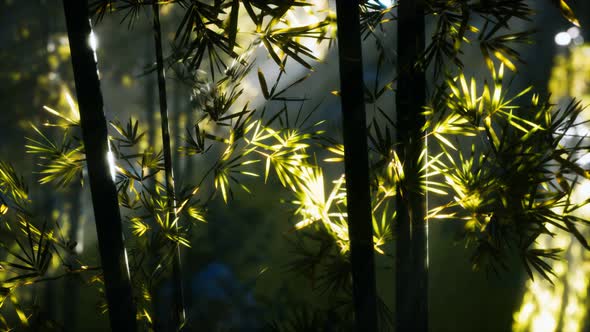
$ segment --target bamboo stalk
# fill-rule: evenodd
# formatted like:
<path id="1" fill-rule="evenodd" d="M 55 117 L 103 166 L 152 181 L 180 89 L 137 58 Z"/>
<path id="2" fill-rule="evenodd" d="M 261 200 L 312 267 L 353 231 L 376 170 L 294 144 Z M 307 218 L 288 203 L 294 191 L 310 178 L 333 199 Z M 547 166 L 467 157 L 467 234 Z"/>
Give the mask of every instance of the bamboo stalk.
<path id="1" fill-rule="evenodd" d="M 336 0 L 337 12 L 338 41 L 342 113 L 343 123 L 343 136 L 345 156 L 345 169 L 347 200 L 347 206 L 352 270 L 353 298 L 355 314 L 355 330 L 360 331 L 377 331 L 376 290 L 371 206 L 369 180 L 369 169 L 367 135 L 364 95 L 364 91 L 359 12 L 359 2 L 354 0 Z"/>
<path id="2" fill-rule="evenodd" d="M 63 304 L 62 308 L 65 310 L 64 315 L 64 323 L 65 331 L 77 331 L 79 330 L 78 326 L 80 313 L 79 307 L 71 304 L 80 302 L 80 282 L 75 277 L 71 276 L 65 279 L 64 284 Z M 68 239 L 72 241 L 77 241 L 78 233 L 82 226 L 80 221 L 81 217 L 81 188 L 79 183 L 75 183 L 70 189 L 69 196 L 70 198 L 69 221 Z M 70 264 L 72 269 L 78 268 L 79 262 L 78 264 L 72 254 L 68 259 L 68 264 Z M 72 250 L 76 251 L 76 246 L 81 246 L 82 244 L 76 243 Z"/>
<path id="3" fill-rule="evenodd" d="M 176 206 L 172 158 L 168 114 L 168 107 L 167 103 L 165 74 L 162 47 L 161 28 L 159 10 L 159 4 L 155 1 L 152 6 L 153 12 L 153 24 L 157 65 L 158 88 L 160 107 L 162 138 L 164 158 L 165 176 L 165 181 L 168 203 L 168 217 L 170 221 L 176 221 L 176 229 L 178 229 L 178 219 L 175 210 Z M 182 282 L 180 248 L 178 244 L 174 244 L 174 253 L 172 265 L 173 269 L 172 273 L 173 291 L 174 301 L 171 320 L 170 324 L 176 329 L 181 329 L 185 322 L 184 298 Z"/>
<path id="4" fill-rule="evenodd" d="M 428 266 L 426 208 L 426 198 L 420 178 L 420 171 L 425 161 L 419 162 L 419 157 L 424 147 L 423 130 L 425 119 L 422 108 L 426 103 L 425 98 L 426 80 L 423 68 L 417 65 L 424 50 L 425 37 L 424 0 L 401 0 L 398 6 L 398 72 L 396 102 L 398 155 L 403 166 L 404 177 L 398 186 L 397 198 L 396 243 L 396 332 L 411 332 L 428 331 Z"/>
<path id="5" fill-rule="evenodd" d="M 155 147 L 155 133 L 157 132 L 155 112 L 155 84 L 156 80 L 153 76 L 148 74 L 145 78 L 146 83 L 145 86 L 145 100 L 146 112 L 148 131 L 148 143 L 151 148 Z M 152 50 L 153 44 L 152 46 L 151 36 L 149 36 L 149 30 L 145 33 L 151 38 L 146 41 L 146 59 L 151 59 Z M 150 60 L 146 66 L 148 69 L 153 64 Z"/>
<path id="6" fill-rule="evenodd" d="M 87 0 L 63 0 L 76 89 L 80 113 L 82 133 L 84 144 L 98 240 L 111 328 L 112 330 L 125 332 L 136 331 L 136 311 L 133 299 L 124 241 L 116 188 L 111 175 L 107 154 L 108 148 L 107 124 L 103 108 L 103 102 L 94 51 L 89 43 L 91 31 Z"/>

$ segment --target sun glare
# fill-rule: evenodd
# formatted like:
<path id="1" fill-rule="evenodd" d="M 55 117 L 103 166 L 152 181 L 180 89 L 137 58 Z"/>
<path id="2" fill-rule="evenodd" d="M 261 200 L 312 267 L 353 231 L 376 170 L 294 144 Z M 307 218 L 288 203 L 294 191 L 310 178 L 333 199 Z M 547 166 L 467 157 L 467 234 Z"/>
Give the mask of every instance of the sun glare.
<path id="1" fill-rule="evenodd" d="M 91 31 L 89 38 L 89 44 L 91 48 L 94 52 L 96 52 L 98 47 L 98 39 L 94 31 Z"/>
<path id="2" fill-rule="evenodd" d="M 112 151 L 108 151 L 107 154 L 107 159 L 109 166 L 111 177 L 114 182 L 116 178 L 116 170 L 115 157 Z"/>
<path id="3" fill-rule="evenodd" d="M 381 7 L 387 8 L 395 5 L 396 1 L 394 0 L 371 0 L 367 3 L 383 6 Z"/>

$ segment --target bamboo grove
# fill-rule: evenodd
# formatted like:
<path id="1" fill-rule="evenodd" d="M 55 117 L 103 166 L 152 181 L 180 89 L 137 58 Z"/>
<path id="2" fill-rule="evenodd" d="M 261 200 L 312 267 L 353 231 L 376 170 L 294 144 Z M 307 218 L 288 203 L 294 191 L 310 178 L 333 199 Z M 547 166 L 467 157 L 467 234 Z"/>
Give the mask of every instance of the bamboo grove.
<path id="1" fill-rule="evenodd" d="M 526 67 L 517 50 L 530 42 L 533 32 L 513 29 L 534 14 L 526 0 L 401 0 L 388 6 L 378 1 L 217 0 L 203 1 L 100 0 L 96 1 L 63 0 L 77 101 L 64 89 L 65 104 L 44 107 L 50 122 L 32 124 L 25 149 L 41 166 L 36 185 L 78 189 L 90 186 L 97 228 L 100 265 L 87 264 L 78 254 L 75 243 L 60 221 L 35 214 L 26 179 L 8 162 L 0 162 L 0 214 L 2 241 L 0 325 L 5 329 L 52 327 L 26 308 L 25 289 L 72 275 L 102 290 L 101 309 L 109 315 L 112 331 L 149 331 L 201 330 L 186 313 L 187 303 L 195 301 L 185 289 L 183 255 L 199 246 L 190 239 L 195 229 L 207 227 L 208 216 L 221 200 L 229 210 L 238 191 L 250 192 L 261 184 L 277 182 L 288 199 L 284 208 L 292 210 L 291 231 L 287 236 L 295 249 L 287 269 L 309 278 L 313 291 L 334 301 L 330 308 L 309 307 L 260 323 L 258 329 L 273 331 L 428 331 L 428 222 L 453 222 L 462 224 L 461 240 L 465 242 L 473 269 L 502 273 L 510 257 L 517 257 L 527 276 L 551 282 L 554 272 L 549 261 L 560 259 L 561 248 L 538 248 L 536 242 L 556 229 L 572 234 L 586 250 L 590 248 L 581 230 L 590 222 L 575 213 L 590 201 L 573 202 L 572 191 L 579 179 L 590 179 L 590 172 L 577 163 L 588 149 L 586 136 L 573 141 L 569 133 L 578 126 L 583 105 L 576 101 L 556 107 L 533 86 L 514 91 L 508 81 Z M 109 15 L 121 20 L 120 33 L 145 26 L 153 43 L 151 61 L 141 79 L 156 78 L 159 106 L 159 135 L 153 125 L 134 118 L 105 117 L 97 67 L 100 61 L 88 40 L 93 34 L 89 19 L 97 25 Z M 307 86 L 322 58 L 318 49 L 338 51 L 341 88 L 325 98 L 341 98 L 341 120 L 321 117 L 318 104 L 293 91 Z M 190 96 L 189 122 L 172 145 L 170 127 L 178 125 L 169 116 L 166 84 L 179 84 Z M 388 261 L 395 269 L 395 305 L 392 310 L 376 287 L 376 259 Z M 203 161 L 188 184 L 175 185 L 175 163 Z M 475 49 L 488 73 L 483 77 L 471 77 L 463 57 Z M 564 20 L 579 24 L 565 0 L 551 0 Z M 375 75 L 362 74 L 365 55 L 375 56 Z M 168 40 L 161 30 L 166 25 L 174 31 L 168 55 L 164 51 Z M 397 49 L 387 47 L 388 30 L 396 33 Z M 179 13 L 180 21 L 165 17 L 169 11 Z M 293 78 L 295 67 L 304 74 Z M 342 136 L 329 130 L 341 127 Z M 273 66 L 261 66 L 261 58 Z"/>

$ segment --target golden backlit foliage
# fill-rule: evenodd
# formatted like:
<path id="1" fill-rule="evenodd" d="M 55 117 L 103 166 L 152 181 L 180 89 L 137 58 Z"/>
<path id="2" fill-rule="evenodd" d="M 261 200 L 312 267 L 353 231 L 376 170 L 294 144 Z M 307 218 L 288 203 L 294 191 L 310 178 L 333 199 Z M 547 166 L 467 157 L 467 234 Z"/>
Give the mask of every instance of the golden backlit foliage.
<path id="1" fill-rule="evenodd" d="M 571 234 L 551 226 L 549 230 L 555 235 L 543 235 L 536 244 L 536 248 L 542 249 L 553 248 L 561 248 L 560 260 L 549 262 L 554 272 L 551 284 L 539 279 L 526 281 L 526 289 L 520 308 L 514 315 L 513 332 L 552 332 L 556 331 L 571 332 L 580 332 L 584 327 L 589 303 L 587 294 L 590 280 L 590 254 Z M 590 75 L 590 45 L 572 47 L 556 57 L 554 66 L 549 84 L 549 88 L 552 94 L 552 102 L 558 104 L 566 104 L 571 95 L 580 100 L 587 106 L 590 102 L 590 89 L 588 89 L 588 79 Z M 590 180 L 581 177 L 573 189 L 573 200 L 575 204 L 589 200 L 590 186 Z M 569 142 L 564 140 L 564 144 L 574 144 L 588 135 L 590 126 L 584 124 L 569 132 Z M 586 108 L 575 121 L 582 123 L 590 119 L 590 112 Z M 586 207 L 579 210 L 578 215 L 590 219 L 590 209 Z M 590 154 L 580 155 L 578 162 L 582 165 L 588 162 Z M 587 237 L 589 233 L 585 228 L 581 233 Z"/>

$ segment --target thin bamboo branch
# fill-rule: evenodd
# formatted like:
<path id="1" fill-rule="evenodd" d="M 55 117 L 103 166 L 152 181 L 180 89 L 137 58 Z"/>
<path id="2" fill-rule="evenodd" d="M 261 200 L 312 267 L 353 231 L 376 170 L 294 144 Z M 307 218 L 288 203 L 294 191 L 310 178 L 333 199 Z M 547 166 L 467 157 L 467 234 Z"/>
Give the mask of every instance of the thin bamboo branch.
<path id="1" fill-rule="evenodd" d="M 69 222 L 68 239 L 74 242 L 77 238 L 79 230 L 83 228 L 80 221 L 81 217 L 81 203 L 80 199 L 81 191 L 81 187 L 79 183 L 78 183 L 70 187 L 70 201 Z M 63 308 L 67 308 L 72 303 L 78 303 L 80 299 L 80 284 L 76 278 L 71 277 L 65 279 L 64 285 Z M 80 311 L 78 307 L 73 307 L 68 310 L 68 314 L 64 316 L 64 324 L 67 331 L 78 331 L 79 315 Z M 76 266 L 76 262 L 73 255 L 68 255 L 68 263 L 72 266 Z M 76 244 L 76 246 L 81 246 L 84 244 Z"/>
<path id="2" fill-rule="evenodd" d="M 101 263 L 103 269 L 106 297 L 112 331 L 128 332 L 137 330 L 135 305 L 133 299 L 126 253 L 124 245 L 122 227 L 116 188 L 111 173 L 107 156 L 108 148 L 107 124 L 103 108 L 103 102 L 94 51 L 89 42 L 91 31 L 87 0 L 63 0 L 76 89 L 80 113 L 80 121 L 86 156 L 89 181 L 93 204 Z"/>
<path id="3" fill-rule="evenodd" d="M 165 180 L 168 203 L 168 219 L 170 222 L 174 221 L 177 231 L 179 226 L 176 211 L 176 204 L 173 171 L 172 158 L 168 117 L 168 109 L 166 91 L 166 84 L 163 55 L 162 46 L 161 29 L 159 9 L 159 4 L 155 1 L 152 6 L 153 12 L 153 24 L 157 65 L 158 91 L 159 95 L 164 162 L 165 172 Z M 175 329 L 181 329 L 185 322 L 185 313 L 181 269 L 180 246 L 175 242 L 173 261 L 172 264 L 173 269 L 172 273 L 173 285 L 174 307 L 172 311 L 171 323 Z"/>
<path id="4" fill-rule="evenodd" d="M 344 150 L 345 154 L 345 169 L 350 247 L 350 256 L 352 267 L 353 299 L 355 312 L 355 330 L 368 332 L 377 331 L 376 290 L 373 236 L 369 178 L 369 169 L 367 135 L 364 95 L 363 71 L 361 46 L 359 2 L 354 0 L 336 0 L 337 10 L 338 42 L 339 58 Z"/>
<path id="5" fill-rule="evenodd" d="M 153 148 L 155 145 L 155 133 L 157 132 L 155 112 L 155 84 L 156 80 L 153 76 L 148 74 L 145 78 L 145 99 L 146 113 L 148 129 L 148 140 L 149 146 Z M 151 39 L 147 39 L 146 42 L 146 58 L 151 60 L 152 49 L 153 45 Z M 153 64 L 150 60 L 145 68 L 150 68 Z M 149 32 L 147 34 L 149 37 Z"/>

